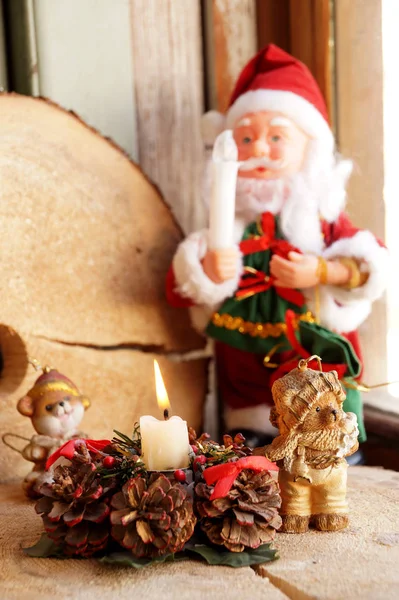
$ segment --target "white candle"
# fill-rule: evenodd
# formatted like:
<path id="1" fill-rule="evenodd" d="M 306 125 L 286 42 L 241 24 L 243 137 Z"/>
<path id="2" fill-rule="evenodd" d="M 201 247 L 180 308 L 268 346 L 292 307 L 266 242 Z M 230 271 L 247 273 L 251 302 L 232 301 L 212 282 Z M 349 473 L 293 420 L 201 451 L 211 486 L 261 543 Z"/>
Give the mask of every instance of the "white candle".
<path id="1" fill-rule="evenodd" d="M 140 418 L 140 425 L 142 449 L 142 457 L 147 469 L 156 471 L 173 469 L 186 468 L 189 464 L 189 441 L 187 423 L 177 416 L 174 416 L 167 420 L 161 421 L 151 416 L 144 416 Z"/>
<path id="2" fill-rule="evenodd" d="M 234 233 L 235 202 L 237 177 L 239 165 L 238 159 L 238 150 L 232 134 L 232 130 L 226 130 L 217 137 L 214 147 L 212 156 L 213 164 L 213 172 L 212 189 L 210 203 L 209 246 L 212 249 L 218 249 L 229 248 L 233 245 Z"/>
<path id="3" fill-rule="evenodd" d="M 168 418 L 169 400 L 159 367 L 158 362 L 154 359 L 154 367 L 157 399 L 159 408 L 164 411 L 164 420 L 161 421 L 152 416 L 142 416 L 140 419 L 140 425 L 142 452 L 142 457 L 147 469 L 155 471 L 176 469 L 189 467 L 189 440 L 187 423 L 177 416 Z"/>

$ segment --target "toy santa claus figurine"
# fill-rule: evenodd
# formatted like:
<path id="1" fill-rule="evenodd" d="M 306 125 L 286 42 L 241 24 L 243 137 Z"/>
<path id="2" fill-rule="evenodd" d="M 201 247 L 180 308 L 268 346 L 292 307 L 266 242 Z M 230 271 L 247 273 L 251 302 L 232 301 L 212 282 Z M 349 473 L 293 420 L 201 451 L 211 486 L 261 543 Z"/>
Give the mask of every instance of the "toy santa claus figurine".
<path id="1" fill-rule="evenodd" d="M 371 232 L 355 228 L 344 211 L 346 195 L 345 189 L 352 167 L 352 163 L 337 156 L 324 100 L 312 75 L 305 65 L 274 45 L 269 45 L 258 53 L 244 68 L 237 81 L 226 115 L 206 114 L 208 134 L 212 121 L 216 129 L 215 136 L 225 129 L 231 129 L 238 149 L 239 168 L 236 191 L 235 218 L 235 239 L 230 248 L 214 249 L 209 246 L 209 230 L 198 231 L 188 236 L 178 247 L 167 280 L 167 295 L 172 305 L 191 308 L 193 323 L 214 339 L 219 391 L 225 410 L 225 427 L 230 431 L 241 430 L 253 445 L 265 445 L 277 432 L 269 423 L 272 381 L 294 368 L 298 356 L 304 358 L 316 353 L 323 358 L 323 370 L 336 370 L 347 392 L 344 410 L 357 414 L 361 441 L 365 439 L 360 393 L 356 382 L 361 374 L 361 359 L 357 329 L 370 313 L 372 303 L 384 292 L 387 260 L 387 251 Z"/>

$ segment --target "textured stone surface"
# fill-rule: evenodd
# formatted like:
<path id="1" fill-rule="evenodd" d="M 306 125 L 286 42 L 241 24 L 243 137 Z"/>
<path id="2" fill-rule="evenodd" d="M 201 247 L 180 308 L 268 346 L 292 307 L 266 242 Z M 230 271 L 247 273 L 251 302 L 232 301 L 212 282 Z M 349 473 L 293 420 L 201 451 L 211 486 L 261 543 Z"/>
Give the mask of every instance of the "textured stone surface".
<path id="1" fill-rule="evenodd" d="M 322 599 L 327 600 L 394 600 L 399 596 L 399 473 L 376 468 L 353 467 L 349 469 L 349 497 L 351 520 L 349 528 L 345 531 L 334 533 L 314 532 L 294 535 L 278 534 L 276 542 L 281 558 L 272 564 L 266 564 L 258 568 L 258 572 L 265 575 L 289 597 L 296 600 Z"/>

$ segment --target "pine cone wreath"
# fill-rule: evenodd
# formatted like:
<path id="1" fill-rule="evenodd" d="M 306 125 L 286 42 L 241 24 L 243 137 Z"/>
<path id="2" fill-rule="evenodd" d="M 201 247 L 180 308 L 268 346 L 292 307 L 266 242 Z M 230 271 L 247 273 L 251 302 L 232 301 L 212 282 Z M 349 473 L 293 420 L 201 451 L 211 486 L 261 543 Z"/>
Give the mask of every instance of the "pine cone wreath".
<path id="1" fill-rule="evenodd" d="M 209 434 L 204 433 L 198 438 L 194 429 L 189 427 L 189 437 L 192 453 L 192 468 L 194 472 L 197 483 L 202 480 L 202 473 L 208 467 L 228 462 L 243 457 L 252 455 L 252 450 L 245 445 L 245 438 L 240 432 L 233 437 L 227 434 L 223 435 L 223 444 L 219 444 L 211 439 Z"/>
<path id="2" fill-rule="evenodd" d="M 232 552 L 242 552 L 247 548 L 254 549 L 265 543 L 269 543 L 274 539 L 276 531 L 281 525 L 281 519 L 278 513 L 278 509 L 282 503 L 277 482 L 272 478 L 268 471 L 256 472 L 245 468 L 238 476 L 228 494 L 222 498 L 210 500 L 213 487 L 201 482 L 197 484 L 195 488 L 197 513 L 200 517 L 200 526 L 212 543 L 219 545 L 223 545 Z"/>
<path id="3" fill-rule="evenodd" d="M 66 466 L 62 465 L 55 468 L 52 482 L 43 484 L 40 488 L 41 497 L 35 505 L 36 512 L 42 516 L 43 524 L 49 538 L 55 541 L 65 555 L 90 557 L 96 552 L 105 548 L 108 542 L 110 526 L 108 516 L 110 511 L 108 493 L 110 488 L 104 489 L 100 483 L 99 475 L 96 471 L 96 465 L 83 443 L 76 451 L 71 464 Z"/>
<path id="4" fill-rule="evenodd" d="M 128 549 L 137 557 L 152 558 L 180 551 L 193 534 L 196 521 L 193 509 L 193 502 L 186 488 L 177 482 L 171 481 L 162 474 L 153 473 L 148 481 L 142 477 L 131 478 L 123 487 L 122 491 L 115 494 L 111 501 L 112 510 L 110 518 L 112 525 L 112 535 L 119 544 Z"/>

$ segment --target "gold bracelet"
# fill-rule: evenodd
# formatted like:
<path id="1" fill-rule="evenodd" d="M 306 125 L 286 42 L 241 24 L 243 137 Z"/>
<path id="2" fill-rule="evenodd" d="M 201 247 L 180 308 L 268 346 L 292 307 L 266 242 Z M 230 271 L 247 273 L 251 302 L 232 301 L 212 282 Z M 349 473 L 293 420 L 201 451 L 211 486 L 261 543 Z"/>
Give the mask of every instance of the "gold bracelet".
<path id="1" fill-rule="evenodd" d="M 348 257 L 341 257 L 337 260 L 350 271 L 350 279 L 341 287 L 345 287 L 347 289 L 352 289 L 356 288 L 360 286 L 365 282 L 364 277 L 362 279 L 362 274 L 359 267 L 358 263 L 355 259 Z"/>
<path id="2" fill-rule="evenodd" d="M 316 275 L 318 278 L 320 284 L 325 285 L 328 283 L 328 266 L 327 262 L 323 257 L 319 256 L 318 259 L 318 263 L 316 271 Z"/>

